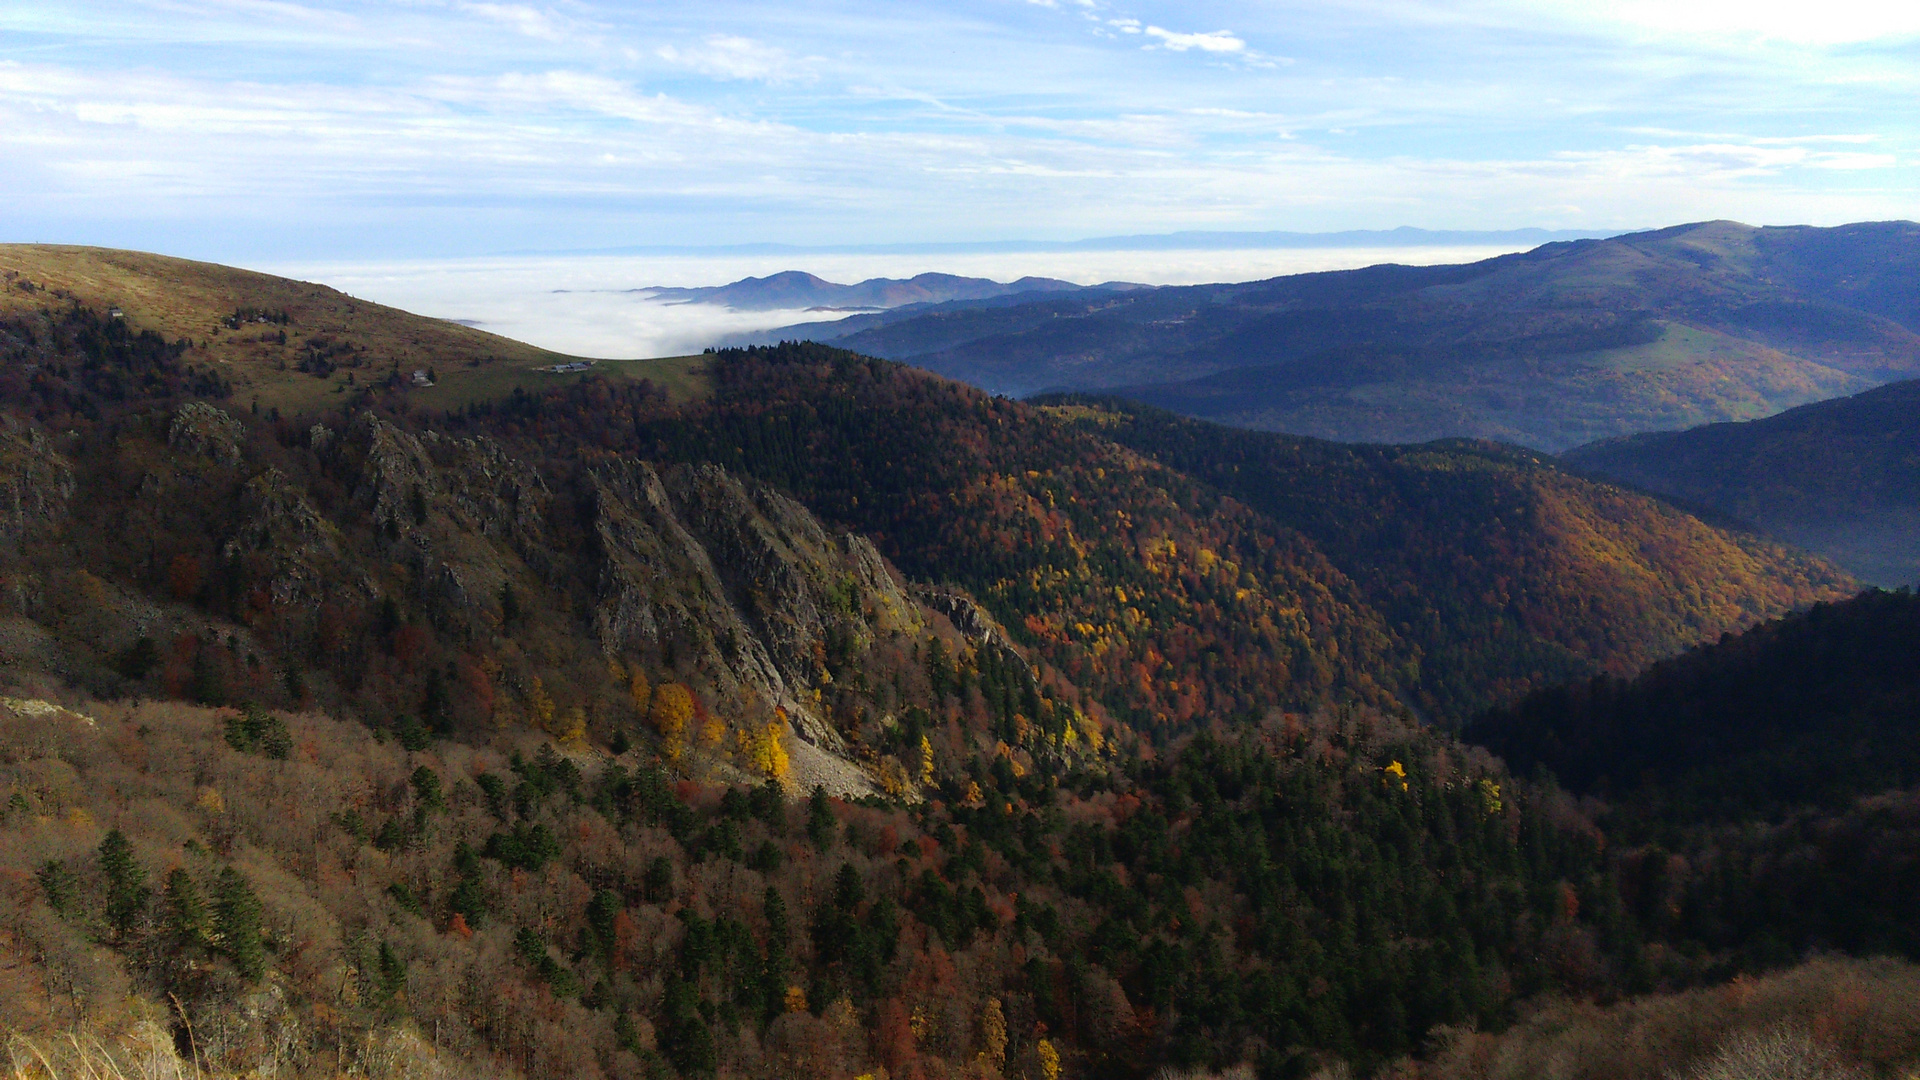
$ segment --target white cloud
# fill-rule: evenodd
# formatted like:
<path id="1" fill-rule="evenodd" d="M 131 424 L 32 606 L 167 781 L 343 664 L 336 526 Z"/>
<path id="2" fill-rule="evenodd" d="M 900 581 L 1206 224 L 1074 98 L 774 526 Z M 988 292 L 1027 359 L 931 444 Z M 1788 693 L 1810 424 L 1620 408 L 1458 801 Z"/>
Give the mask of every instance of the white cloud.
<path id="1" fill-rule="evenodd" d="M 506 25 L 528 37 L 553 42 L 565 41 L 568 36 L 562 32 L 552 13 L 521 4 L 470 3 L 465 5 L 465 9 L 490 20 Z"/>
<path id="2" fill-rule="evenodd" d="M 669 45 L 659 47 L 655 54 L 670 63 L 716 78 L 777 83 L 813 79 L 815 61 L 795 59 L 783 49 L 740 36 L 717 34 L 708 37 L 699 45 L 681 47 Z"/>
<path id="3" fill-rule="evenodd" d="M 1164 47 L 1172 51 L 1183 52 L 1193 49 L 1211 53 L 1243 53 L 1246 49 L 1246 42 L 1229 31 L 1224 30 L 1202 33 L 1181 33 L 1169 31 L 1157 26 L 1148 25 L 1145 29 L 1145 35 L 1159 39 Z"/>
<path id="4" fill-rule="evenodd" d="M 1920 78 L 1907 50 L 1755 36 L 1795 31 L 1794 8 L 1765 3 L 1710 39 L 1687 10 L 1543 0 L 1322 0 L 1232 7 L 1233 14 L 1178 15 L 1170 5 L 1055 0 L 1052 13 L 1019 4 L 902 6 L 879 0 L 776 6 L 764 0 L 203 0 L 38 0 L 0 6 L 0 175 L 36 196 L 0 205 L 0 236 L 132 242 L 114 223 L 138 221 L 208 257 L 224 222 L 281 252 L 344 221 L 365 221 L 366 252 L 509 250 L 602 245 L 1057 237 L 1198 228 L 1605 226 L 1727 216 L 1774 222 L 1913 215 Z M 1885 41 L 1920 17 L 1835 0 L 1833 38 Z M 1199 18 L 1237 29 L 1179 33 L 1163 22 Z M 1187 56 L 1181 64 L 1121 46 L 1126 41 Z M 1284 41 L 1290 60 L 1260 56 L 1253 46 Z"/>

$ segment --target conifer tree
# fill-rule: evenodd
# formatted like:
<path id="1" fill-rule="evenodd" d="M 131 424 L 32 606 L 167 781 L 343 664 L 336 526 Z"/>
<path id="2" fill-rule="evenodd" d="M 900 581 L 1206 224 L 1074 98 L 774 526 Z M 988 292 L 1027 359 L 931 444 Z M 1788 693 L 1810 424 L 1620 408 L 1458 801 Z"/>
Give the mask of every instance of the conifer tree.
<path id="1" fill-rule="evenodd" d="M 167 914 L 167 929 L 180 947 L 198 946 L 206 942 L 208 914 L 205 904 L 191 875 L 185 868 L 175 867 L 168 876 L 163 890 Z"/>
<path id="2" fill-rule="evenodd" d="M 123 938 L 130 933 L 147 904 L 146 871 L 138 862 L 124 834 L 117 828 L 108 832 L 98 848 L 100 867 L 106 885 L 105 912 L 108 924 L 115 938 Z"/>
<path id="3" fill-rule="evenodd" d="M 260 929 L 260 903 L 244 877 L 232 866 L 222 869 L 215 888 L 214 915 L 215 933 L 222 950 L 242 977 L 248 981 L 257 981 L 264 973 L 266 962 L 265 948 Z"/>

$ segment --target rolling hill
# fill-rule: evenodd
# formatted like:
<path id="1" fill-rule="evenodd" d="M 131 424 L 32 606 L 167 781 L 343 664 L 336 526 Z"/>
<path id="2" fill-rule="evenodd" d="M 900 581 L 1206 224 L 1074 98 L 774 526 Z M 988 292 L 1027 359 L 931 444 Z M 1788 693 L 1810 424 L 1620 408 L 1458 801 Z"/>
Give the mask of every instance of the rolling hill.
<path id="1" fill-rule="evenodd" d="M 1731 222 L 1710 222 L 1618 237 L 1549 244 L 1529 252 L 1458 266 L 1397 266 L 1121 294 L 1047 296 L 1021 304 L 965 305 L 851 318 L 832 327 L 791 328 L 772 337 L 807 333 L 857 351 L 907 361 L 999 393 L 1026 395 L 1045 390 L 1101 390 L 1228 424 L 1353 441 L 1403 443 L 1453 436 L 1489 438 L 1555 451 L 1611 436 L 1750 418 L 1920 374 L 1920 314 L 1912 299 L 1920 272 L 1920 227 L 1908 222 L 1866 223 L 1832 228 L 1755 228 Z"/>
<path id="2" fill-rule="evenodd" d="M 1825 556 L 1861 579 L 1889 587 L 1920 582 L 1920 382 L 1905 381 L 1844 398 L 1803 406 L 1766 419 L 1631 436 L 1576 448 L 1561 456 L 1574 466 L 1749 521 L 1774 536 Z"/>

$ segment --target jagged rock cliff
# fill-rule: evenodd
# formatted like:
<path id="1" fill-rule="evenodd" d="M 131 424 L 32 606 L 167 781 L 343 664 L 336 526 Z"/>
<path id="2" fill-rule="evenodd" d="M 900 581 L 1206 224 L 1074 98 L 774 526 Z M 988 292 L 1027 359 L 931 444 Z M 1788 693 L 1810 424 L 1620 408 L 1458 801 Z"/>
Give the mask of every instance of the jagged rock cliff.
<path id="1" fill-rule="evenodd" d="M 0 548 L 12 552 L 24 541 L 57 533 L 66 517 L 75 488 L 73 468 L 45 434 L 9 417 L 0 418 Z"/>
<path id="2" fill-rule="evenodd" d="M 580 673 L 631 664 L 696 685 L 715 713 L 757 723 L 783 710 L 794 734 L 824 754 L 855 756 L 820 697 L 848 662 L 895 635 L 924 635 L 936 619 L 865 538 L 831 531 L 795 500 L 712 465 L 664 468 L 637 459 L 603 458 L 560 472 L 519 459 L 496 441 L 406 428 L 372 413 L 267 440 L 246 421 L 211 404 L 195 401 L 159 418 L 120 447 L 129 490 L 89 492 L 47 435 L 19 421 L 0 429 L 0 547 L 16 560 L 28 546 L 57 544 L 72 502 L 126 500 L 119 515 L 149 548 L 144 557 L 88 569 L 112 589 L 116 611 L 143 610 L 137 624 L 94 630 L 88 641 L 110 653 L 152 634 L 231 642 L 229 653 L 292 646 L 281 667 L 330 663 L 340 685 L 400 683 L 418 675 L 418 646 L 399 633 L 435 635 L 470 656 L 515 700 L 528 700 Z M 230 632 L 198 618 L 159 619 L 150 600 L 224 609 Z M 814 756 L 814 773 L 832 772 L 843 789 L 860 788 L 859 775 Z M 398 690 L 380 689 L 395 714 L 425 708 Z M 977 614 L 970 601 L 941 594 L 939 611 Z M 459 677 L 460 664 L 449 663 L 433 685 Z M 366 652 L 368 624 L 384 652 Z M 45 546 L 41 559 L 54 566 L 60 554 Z M 514 609 L 539 610 L 531 624 Z"/>

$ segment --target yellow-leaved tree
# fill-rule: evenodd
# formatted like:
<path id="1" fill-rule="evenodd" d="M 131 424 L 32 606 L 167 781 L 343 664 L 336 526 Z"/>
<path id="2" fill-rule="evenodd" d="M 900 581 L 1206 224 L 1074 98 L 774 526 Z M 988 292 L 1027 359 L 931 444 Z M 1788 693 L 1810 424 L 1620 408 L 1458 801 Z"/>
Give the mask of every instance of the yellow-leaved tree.
<path id="1" fill-rule="evenodd" d="M 703 748 L 711 749 L 720 746 L 724 741 L 727 730 L 726 724 L 718 715 L 709 713 L 700 727 L 699 734 L 700 742 Z"/>
<path id="2" fill-rule="evenodd" d="M 584 746 L 587 723 L 586 713 L 583 708 L 576 707 L 568 711 L 564 719 L 549 730 L 562 744 L 575 748 Z"/>
<path id="3" fill-rule="evenodd" d="M 662 756 L 671 761 L 677 761 L 684 750 L 684 738 L 695 711 L 691 691 L 681 684 L 670 682 L 660 685 L 651 695 L 649 720 L 662 739 Z"/>
<path id="4" fill-rule="evenodd" d="M 761 775 L 777 781 L 784 781 L 790 770 L 790 760 L 782 742 L 786 724 L 785 709 L 776 709 L 775 716 L 765 724 L 745 728 L 737 734 L 737 750 L 749 767 Z"/>
<path id="5" fill-rule="evenodd" d="M 990 998 L 983 1009 L 980 1020 L 982 1041 L 981 1059 L 996 1072 L 1004 1069 L 1008 1037 L 1004 1012 L 999 998 Z"/>
<path id="6" fill-rule="evenodd" d="M 1059 1080 L 1061 1069 L 1060 1057 L 1050 1040 L 1043 1038 L 1036 1043 L 1036 1053 L 1040 1068 L 1041 1080 Z"/>
<path id="7" fill-rule="evenodd" d="M 526 694 L 526 703 L 529 719 L 534 726 L 549 732 L 553 731 L 556 709 L 554 701 L 545 690 L 542 680 L 537 676 L 533 676 Z"/>

